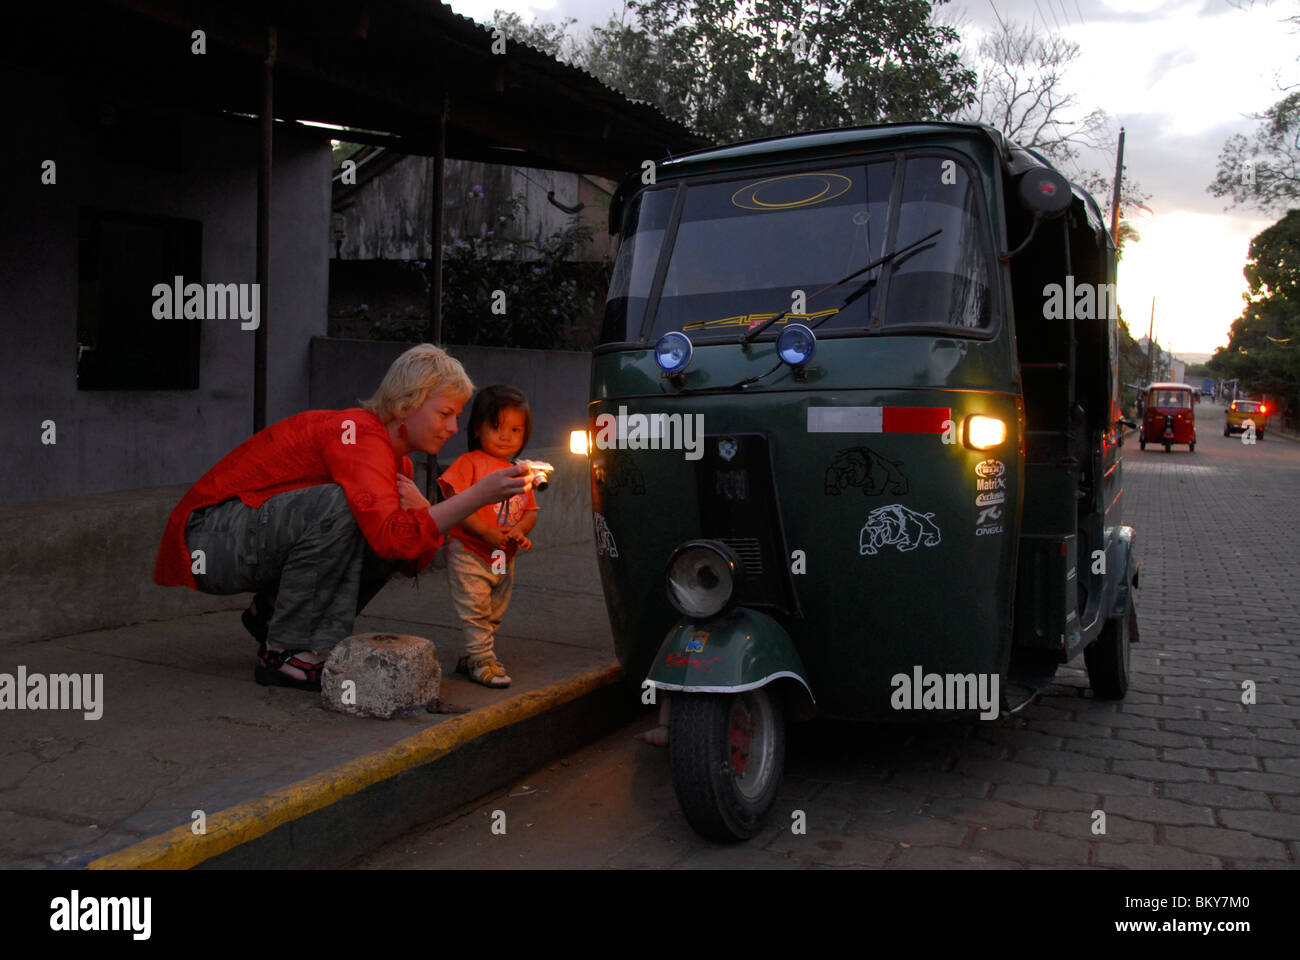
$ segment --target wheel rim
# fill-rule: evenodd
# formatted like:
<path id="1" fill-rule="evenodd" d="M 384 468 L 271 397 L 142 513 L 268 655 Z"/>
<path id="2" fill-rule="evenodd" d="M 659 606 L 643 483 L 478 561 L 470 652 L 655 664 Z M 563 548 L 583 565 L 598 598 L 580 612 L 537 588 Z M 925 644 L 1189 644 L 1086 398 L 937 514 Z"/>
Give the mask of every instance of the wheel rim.
<path id="1" fill-rule="evenodd" d="M 730 713 L 728 727 L 728 741 L 731 769 L 739 793 L 748 800 L 757 800 L 764 791 L 775 767 L 775 717 L 768 696 L 761 691 L 753 691 L 734 697 Z"/>

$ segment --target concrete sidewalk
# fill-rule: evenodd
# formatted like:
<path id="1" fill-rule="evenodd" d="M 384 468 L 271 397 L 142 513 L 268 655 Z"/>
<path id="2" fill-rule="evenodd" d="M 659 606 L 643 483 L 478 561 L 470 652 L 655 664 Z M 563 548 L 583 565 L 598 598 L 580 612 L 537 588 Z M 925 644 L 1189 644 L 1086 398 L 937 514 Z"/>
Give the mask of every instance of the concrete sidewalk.
<path id="1" fill-rule="evenodd" d="M 592 542 L 536 550 L 517 559 L 515 593 L 496 646 L 515 683 L 505 691 L 483 688 L 452 672 L 462 644 L 442 571 L 430 567 L 417 583 L 397 577 L 357 621 L 356 630 L 414 633 L 434 640 L 444 669 L 443 699 L 475 708 L 465 715 L 414 714 L 389 721 L 356 718 L 324 710 L 318 694 L 255 685 L 253 678 L 256 644 L 242 628 L 238 612 L 220 611 L 0 648 L 0 674 L 103 674 L 102 717 L 92 721 L 71 710 L 4 710 L 0 715 L 0 868 L 72 867 L 311 866 L 338 863 L 517 778 L 538 765 L 593 740 L 644 708 L 616 665 Z M 196 811 L 203 811 L 205 833 L 195 833 Z"/>

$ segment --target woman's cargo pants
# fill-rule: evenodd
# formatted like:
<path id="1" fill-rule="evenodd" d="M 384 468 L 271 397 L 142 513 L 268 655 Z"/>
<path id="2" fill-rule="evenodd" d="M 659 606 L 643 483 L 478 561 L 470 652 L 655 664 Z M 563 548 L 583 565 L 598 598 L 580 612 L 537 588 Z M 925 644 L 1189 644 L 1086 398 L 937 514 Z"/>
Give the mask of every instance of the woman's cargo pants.
<path id="1" fill-rule="evenodd" d="M 366 541 L 349 509 L 343 488 L 333 483 L 296 489 L 271 497 L 259 508 L 248 507 L 237 498 L 194 511 L 187 521 L 185 537 L 196 567 L 204 571 L 193 576 L 201 592 L 224 595 L 250 591 L 257 593 L 266 606 L 275 608 L 268 627 L 267 646 L 291 651 L 312 650 L 324 655 L 352 632 L 355 618 L 403 562 L 379 557 Z M 201 566 L 194 551 L 202 551 Z"/>

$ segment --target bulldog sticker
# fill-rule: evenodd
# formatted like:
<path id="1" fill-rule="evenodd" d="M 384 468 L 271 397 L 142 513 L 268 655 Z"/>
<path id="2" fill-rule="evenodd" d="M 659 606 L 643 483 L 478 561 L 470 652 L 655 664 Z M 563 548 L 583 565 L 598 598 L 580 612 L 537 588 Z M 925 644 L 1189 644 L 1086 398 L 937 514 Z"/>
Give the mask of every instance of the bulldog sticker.
<path id="1" fill-rule="evenodd" d="M 838 451 L 826 473 L 824 492 L 829 495 L 838 495 L 848 487 L 861 487 L 864 495 L 873 496 L 888 492 L 895 495 L 902 495 L 908 492 L 908 480 L 901 470 L 902 462 L 886 458 L 865 447 L 854 447 Z"/>
<path id="2" fill-rule="evenodd" d="M 922 545 L 931 547 L 941 543 L 941 534 L 932 513 L 919 513 L 900 504 L 894 504 L 877 508 L 871 512 L 860 534 L 860 555 L 876 555 L 883 547 L 894 546 L 901 552 L 910 551 Z"/>

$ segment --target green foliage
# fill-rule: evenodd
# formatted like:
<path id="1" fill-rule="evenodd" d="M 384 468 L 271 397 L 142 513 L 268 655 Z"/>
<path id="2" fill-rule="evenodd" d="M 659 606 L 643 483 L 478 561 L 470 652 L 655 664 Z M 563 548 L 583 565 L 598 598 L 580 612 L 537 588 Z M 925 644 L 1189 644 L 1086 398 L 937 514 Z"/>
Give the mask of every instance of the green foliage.
<path id="1" fill-rule="evenodd" d="M 511 197 L 496 215 L 496 228 L 480 236 L 463 234 L 443 252 L 443 330 L 446 343 L 548 349 L 566 346 L 590 346 L 569 330 L 576 320 L 592 324 L 600 315 L 609 278 L 609 264 L 574 262 L 581 248 L 592 240 L 593 229 L 575 217 L 561 230 L 540 242 L 520 237 L 515 226 L 522 215 L 523 195 Z M 497 291 L 504 293 L 504 314 L 492 311 Z"/>
<path id="2" fill-rule="evenodd" d="M 927 0 L 831 0 L 812 6 L 790 0 L 758 0 L 752 4 L 723 0 L 647 0 L 627 3 L 637 20 L 634 27 L 625 14 L 596 29 L 574 52 L 578 64 L 631 97 L 647 100 L 688 126 L 721 142 L 856 124 L 945 117 L 973 102 L 975 73 L 962 64 L 956 51 L 957 31 L 932 22 Z"/>
<path id="3" fill-rule="evenodd" d="M 1244 272 L 1248 282 L 1247 304 L 1241 317 L 1233 321 L 1229 345 L 1218 349 L 1208 364 L 1215 376 L 1228 379 L 1239 378 L 1246 389 L 1253 394 L 1274 396 L 1293 407 L 1300 404 L 1300 210 L 1292 210 L 1287 215 L 1252 239 Z"/>
<path id="4" fill-rule="evenodd" d="M 1212 195 L 1230 198 L 1232 206 L 1246 205 L 1267 211 L 1283 210 L 1300 200 L 1300 92 L 1293 92 L 1277 102 L 1262 114 L 1256 115 L 1261 124 L 1251 138 L 1239 134 L 1230 137 L 1221 150 L 1215 180 L 1207 189 Z"/>

